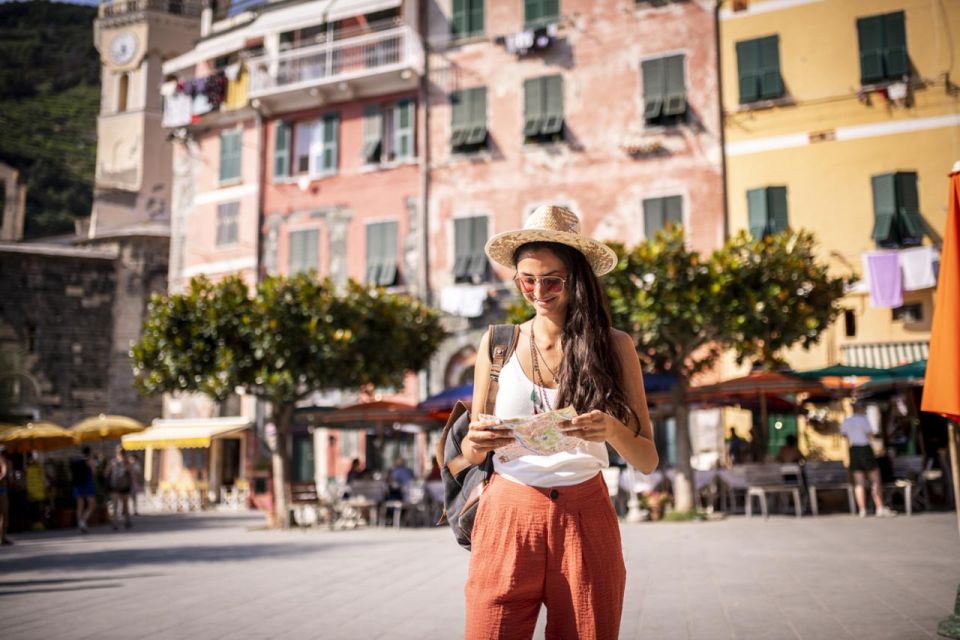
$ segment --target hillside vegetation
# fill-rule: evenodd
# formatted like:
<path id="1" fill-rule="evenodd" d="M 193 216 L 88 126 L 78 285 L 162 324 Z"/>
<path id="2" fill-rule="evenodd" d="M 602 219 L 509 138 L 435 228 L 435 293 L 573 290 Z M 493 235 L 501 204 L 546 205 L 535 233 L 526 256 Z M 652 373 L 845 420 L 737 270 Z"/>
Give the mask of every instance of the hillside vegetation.
<path id="1" fill-rule="evenodd" d="M 25 232 L 29 238 L 72 232 L 74 218 L 89 215 L 91 208 L 96 148 L 96 119 L 100 100 L 99 57 L 93 45 L 93 24 L 96 7 L 34 1 L 0 3 L 0 160 L 22 171 L 28 187 Z"/>

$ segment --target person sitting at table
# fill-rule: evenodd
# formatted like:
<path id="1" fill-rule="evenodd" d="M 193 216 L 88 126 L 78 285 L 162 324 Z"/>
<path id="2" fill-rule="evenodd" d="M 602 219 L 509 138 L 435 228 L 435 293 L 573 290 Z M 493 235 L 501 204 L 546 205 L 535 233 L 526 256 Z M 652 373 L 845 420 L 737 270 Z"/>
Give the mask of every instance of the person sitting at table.
<path id="1" fill-rule="evenodd" d="M 402 498 L 402 491 L 414 480 L 415 476 L 414 472 L 407 466 L 404 458 L 398 456 L 394 462 L 394 466 L 390 469 L 389 480 L 390 488 L 392 494 L 395 490 L 400 493 Z"/>
<path id="2" fill-rule="evenodd" d="M 785 442 L 781 447 L 776 456 L 776 462 L 790 464 L 791 463 L 798 464 L 804 462 L 804 457 L 797 445 L 797 437 L 792 434 L 786 436 Z"/>
<path id="3" fill-rule="evenodd" d="M 354 481 L 364 479 L 365 470 L 361 466 L 359 458 L 355 458 L 351 461 L 351 465 L 346 477 L 347 484 L 350 484 Z"/>

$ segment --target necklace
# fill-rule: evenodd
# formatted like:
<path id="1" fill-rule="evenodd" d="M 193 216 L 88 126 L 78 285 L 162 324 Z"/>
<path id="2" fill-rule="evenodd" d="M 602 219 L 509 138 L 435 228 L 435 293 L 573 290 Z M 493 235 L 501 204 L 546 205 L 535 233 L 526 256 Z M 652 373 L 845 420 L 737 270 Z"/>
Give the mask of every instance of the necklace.
<path id="1" fill-rule="evenodd" d="M 550 367 L 535 341 L 536 340 L 532 340 L 533 345 L 536 352 L 539 358 L 543 360 L 544 365 L 551 374 L 554 380 L 558 379 L 555 371 Z M 532 335 L 532 328 L 531 333 Z"/>
<path id="2" fill-rule="evenodd" d="M 550 411 L 552 408 L 549 402 L 543 378 L 539 368 L 539 364 L 537 356 L 539 350 L 536 345 L 533 323 L 531 322 L 530 340 L 531 346 L 531 361 L 532 365 L 534 386 L 531 392 L 531 400 L 534 405 L 534 414 Z M 548 366 L 544 363 L 546 367 L 553 373 Z M 556 380 L 555 374 L 553 379 Z"/>

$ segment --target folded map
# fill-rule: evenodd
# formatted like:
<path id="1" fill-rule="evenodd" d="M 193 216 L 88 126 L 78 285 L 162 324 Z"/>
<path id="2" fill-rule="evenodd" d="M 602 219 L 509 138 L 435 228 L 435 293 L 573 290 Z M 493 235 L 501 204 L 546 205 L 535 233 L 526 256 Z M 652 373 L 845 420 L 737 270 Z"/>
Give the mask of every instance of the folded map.
<path id="1" fill-rule="evenodd" d="M 576 411 L 572 406 L 532 416 L 504 419 L 482 414 L 478 417 L 482 420 L 498 420 L 497 429 L 509 429 L 517 440 L 512 444 L 495 451 L 498 462 L 505 463 L 527 455 L 551 455 L 566 451 L 572 451 L 583 446 L 584 441 L 578 438 L 566 435 L 561 429 L 562 425 L 577 415 Z"/>

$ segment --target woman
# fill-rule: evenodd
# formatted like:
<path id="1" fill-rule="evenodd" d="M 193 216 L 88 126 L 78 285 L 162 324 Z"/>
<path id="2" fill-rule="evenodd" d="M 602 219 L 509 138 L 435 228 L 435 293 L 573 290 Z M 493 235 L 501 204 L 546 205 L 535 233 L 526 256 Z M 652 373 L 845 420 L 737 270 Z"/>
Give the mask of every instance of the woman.
<path id="1" fill-rule="evenodd" d="M 550 638 L 617 638 L 621 614 L 625 577 L 618 522 L 600 472 L 608 464 L 607 443 L 639 470 L 650 473 L 658 464 L 637 355 L 630 336 L 611 328 L 608 306 L 598 277 L 612 270 L 618 260 L 610 247 L 580 234 L 578 217 L 564 207 L 542 206 L 532 214 L 523 230 L 503 233 L 489 239 L 485 251 L 493 261 L 516 270 L 515 280 L 522 295 L 535 309 L 535 318 L 521 325 L 516 349 L 501 371 L 496 400 L 496 417 L 509 418 L 573 406 L 578 414 L 564 430 L 581 441 L 575 449 L 546 456 L 525 455 L 504 463 L 494 456 L 494 475 L 483 493 L 473 529 L 470 570 L 466 588 L 466 638 L 531 638 L 542 603 L 548 610 L 546 636 Z M 485 334 L 477 351 L 471 428 L 463 441 L 463 452 L 471 463 L 480 464 L 488 453 L 513 443 L 514 439 L 494 421 L 479 421 L 477 410 L 485 405 L 489 372 L 488 339 Z"/>

